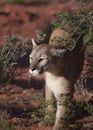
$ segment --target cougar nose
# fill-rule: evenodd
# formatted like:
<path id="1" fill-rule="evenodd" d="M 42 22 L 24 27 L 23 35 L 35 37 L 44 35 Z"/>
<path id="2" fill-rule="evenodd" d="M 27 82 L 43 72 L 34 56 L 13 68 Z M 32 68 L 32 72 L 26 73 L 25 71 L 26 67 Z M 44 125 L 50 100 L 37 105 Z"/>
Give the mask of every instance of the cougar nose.
<path id="1" fill-rule="evenodd" d="M 35 65 L 32 69 L 32 71 L 36 70 L 36 66 Z"/>

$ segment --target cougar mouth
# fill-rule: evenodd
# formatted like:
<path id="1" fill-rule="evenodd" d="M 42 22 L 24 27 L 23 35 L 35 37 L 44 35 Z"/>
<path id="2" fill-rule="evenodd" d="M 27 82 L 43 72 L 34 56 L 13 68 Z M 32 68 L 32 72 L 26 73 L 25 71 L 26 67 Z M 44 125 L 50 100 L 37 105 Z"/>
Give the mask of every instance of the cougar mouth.
<path id="1" fill-rule="evenodd" d="M 37 76 L 43 73 L 44 70 L 43 67 L 38 70 L 37 69 L 33 70 L 29 69 L 29 73 L 34 76 Z"/>
<path id="2" fill-rule="evenodd" d="M 46 64 L 46 65 L 39 68 L 39 67 L 35 69 L 31 70 L 33 69 L 29 69 L 29 73 L 34 76 L 37 76 L 41 74 L 47 70 L 48 66 L 48 64 Z"/>
<path id="3" fill-rule="evenodd" d="M 44 68 L 42 66 L 39 72 L 41 75 L 44 71 Z"/>
<path id="4" fill-rule="evenodd" d="M 34 76 L 38 76 L 39 75 L 39 71 L 37 70 L 33 70 L 33 72 L 30 68 L 29 70 L 29 73 Z"/>

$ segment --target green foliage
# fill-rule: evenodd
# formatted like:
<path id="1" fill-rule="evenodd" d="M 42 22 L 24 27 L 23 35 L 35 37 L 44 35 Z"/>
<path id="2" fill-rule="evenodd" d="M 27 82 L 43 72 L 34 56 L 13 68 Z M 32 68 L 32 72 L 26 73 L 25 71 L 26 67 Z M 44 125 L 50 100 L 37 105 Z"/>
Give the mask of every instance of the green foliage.
<path id="1" fill-rule="evenodd" d="M 37 43 L 40 43 L 45 40 L 46 36 L 46 34 L 41 30 L 37 30 L 36 33 L 37 31 L 36 39 Z"/>
<path id="2" fill-rule="evenodd" d="M 5 122 L 7 121 L 2 120 L 4 121 L 0 121 L 0 126 L 1 128 L 5 128 L 7 130 L 14 130 L 13 126 L 10 126 L 12 125 Z"/>
<path id="3" fill-rule="evenodd" d="M 46 107 L 44 108 L 40 108 L 35 111 L 29 114 L 31 114 L 30 124 L 36 123 L 43 122 L 43 125 L 46 126 L 54 125 L 55 118 L 55 114 L 54 111 L 46 111 Z"/>
<path id="4" fill-rule="evenodd" d="M 18 35 L 13 35 L 9 36 L 9 35 L 5 37 L 5 40 L 3 44 L 0 48 L 0 83 L 5 80 L 6 77 L 8 77 L 8 79 L 11 75 L 13 71 L 13 67 L 18 64 L 18 60 L 25 56 L 25 55 L 29 53 L 30 49 L 29 46 L 31 42 L 32 41 L 29 41 L 25 39 L 23 39 L 17 36 Z"/>
<path id="5" fill-rule="evenodd" d="M 55 122 L 55 111 L 48 111 L 44 114 L 48 115 L 43 119 L 45 126 L 53 126 Z"/>
<path id="6" fill-rule="evenodd" d="M 8 111 L 5 109 L 0 109 L 0 127 L 1 129 L 0 130 L 2 129 L 7 130 L 14 130 L 13 125 L 11 122 L 9 122 L 10 115 Z M 2 100 L 2 99 L 1 98 L 1 100 Z"/>
<path id="7" fill-rule="evenodd" d="M 32 124 L 35 123 L 39 123 L 39 122 L 43 124 L 45 126 L 47 126 L 54 125 L 55 117 L 55 109 L 51 111 L 50 112 L 47 108 L 49 104 L 50 106 L 53 102 L 54 104 L 54 99 L 50 100 L 48 100 L 46 101 L 43 97 L 39 96 L 36 98 L 35 98 L 39 106 L 40 107 L 36 110 L 30 113 L 31 117 L 30 122 L 28 123 Z M 34 97 L 37 95 L 33 95 Z"/>
<path id="8" fill-rule="evenodd" d="M 79 0 L 79 2 L 84 2 L 82 3 L 86 2 L 89 2 L 89 0 Z"/>
<path id="9" fill-rule="evenodd" d="M 58 21 L 59 22 L 53 23 L 54 27 L 54 29 L 58 28 L 61 29 L 65 29 L 65 25 L 69 24 L 78 25 L 79 21 L 79 19 L 77 15 L 67 12 L 63 12 L 65 13 L 58 13 L 57 12 L 56 17 Z M 76 21 L 77 21 L 77 22 L 76 23 Z"/>
<path id="10" fill-rule="evenodd" d="M 20 4 L 24 2 L 24 0 L 8 0 L 8 3 L 11 4 Z"/>
<path id="11" fill-rule="evenodd" d="M 65 38 L 61 38 L 61 41 L 62 45 L 65 45 L 67 49 L 72 50 L 75 46 L 80 37 L 82 37 L 83 35 L 84 40 L 87 33 L 87 40 L 82 41 L 84 42 L 84 46 L 85 46 L 91 42 L 92 40 L 93 42 L 93 34 L 92 36 L 93 32 L 93 11 L 92 9 L 88 10 L 84 12 L 82 11 L 75 14 L 73 12 L 73 14 L 68 12 L 60 13 L 59 12 L 56 16 L 57 18 L 57 22 L 52 24 L 54 25 L 54 29 L 59 29 L 63 30 L 67 33 L 67 37 L 64 39 Z"/>
<path id="12" fill-rule="evenodd" d="M 92 102 L 90 101 L 87 103 L 86 104 L 85 110 L 87 111 L 88 115 L 92 115 L 93 117 L 93 100 Z"/>
<path id="13" fill-rule="evenodd" d="M 93 99 L 90 103 L 90 100 L 89 102 L 83 101 L 82 102 L 76 101 L 76 100 L 69 97 L 66 97 L 64 101 L 63 102 L 59 102 L 59 105 L 63 105 L 68 107 L 68 110 L 66 112 L 66 118 L 68 122 L 68 124 L 64 125 L 66 124 L 62 123 L 62 128 L 64 128 L 68 127 L 69 123 L 71 123 L 78 119 L 83 118 L 85 116 L 93 116 Z M 49 100 L 46 101 L 45 99 L 39 96 L 36 99 L 37 103 L 39 104 L 39 108 L 36 110 L 30 113 L 31 117 L 30 124 L 41 122 L 43 125 L 48 126 L 53 126 L 55 121 L 56 105 L 55 106 L 53 110 L 51 111 L 50 111 L 47 109 L 48 105 L 54 104 L 55 103 L 55 99 Z"/>
<path id="14" fill-rule="evenodd" d="M 80 102 L 77 101 L 73 99 L 71 100 L 72 99 L 68 99 L 64 102 L 66 102 L 66 106 L 68 106 L 69 110 L 68 108 L 67 115 L 67 119 L 71 122 L 75 121 L 76 119 L 83 118 L 85 116 L 92 116 L 93 114 L 93 103 L 92 105 L 93 101 L 92 102 L 92 103 L 84 101 Z"/>
<path id="15" fill-rule="evenodd" d="M 74 99 L 72 99 L 72 98 L 68 96 L 69 97 L 65 97 L 63 102 L 59 102 L 59 105 L 63 105 L 67 107 L 68 108 L 66 112 L 66 119 L 70 122 L 72 122 L 76 120 L 76 119 L 83 118 L 85 116 L 90 116 L 88 115 L 92 116 L 93 114 L 93 100 L 90 104 L 90 102 L 84 102 L 86 101 L 79 102 Z"/>

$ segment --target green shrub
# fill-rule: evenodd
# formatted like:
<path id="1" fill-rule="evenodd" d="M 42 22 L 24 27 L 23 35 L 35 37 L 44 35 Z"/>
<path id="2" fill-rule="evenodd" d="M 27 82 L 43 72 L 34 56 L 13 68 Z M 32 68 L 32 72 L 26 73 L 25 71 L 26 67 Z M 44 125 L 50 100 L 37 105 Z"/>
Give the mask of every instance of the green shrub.
<path id="1" fill-rule="evenodd" d="M 11 4 L 20 4 L 24 2 L 24 0 L 8 0 L 8 3 Z"/>
<path id="2" fill-rule="evenodd" d="M 84 41 L 83 39 L 84 47 L 90 44 L 91 42 L 93 45 L 93 10 L 91 9 L 90 9 L 86 11 L 81 11 L 77 13 L 72 13 L 74 14 L 67 12 L 59 13 L 58 12 L 56 16 L 57 18 L 57 22 L 53 23 L 54 28 L 52 29 L 58 29 L 65 30 L 68 34 L 66 38 L 67 39 L 62 39 L 62 38 L 60 39 L 63 46 L 64 44 L 66 48 L 70 50 L 72 50 L 75 46 L 80 37 L 83 37 Z"/>
<path id="3" fill-rule="evenodd" d="M 74 100 L 76 99 L 66 98 L 67 99 L 63 102 L 61 103 L 60 101 L 60 105 L 64 105 L 68 107 L 68 109 L 66 113 L 68 124 L 71 123 L 75 122 L 75 120 L 82 118 L 85 116 L 93 116 L 93 100 L 89 101 L 90 102 L 82 101 L 81 102 Z M 56 105 L 54 106 L 55 110 L 54 108 L 52 111 L 50 111 L 46 109 L 48 105 L 54 104 L 55 102 L 54 98 L 53 100 L 47 100 L 47 101 L 43 98 L 39 96 L 36 99 L 36 100 L 39 105 L 38 109 L 30 113 L 31 117 L 30 124 L 41 122 L 43 121 L 43 125 L 48 126 L 53 126 L 55 121 Z M 65 126 L 63 123 L 62 125 L 65 127 Z"/>
<path id="4" fill-rule="evenodd" d="M 31 49 L 30 44 L 31 46 L 31 41 L 29 41 L 26 39 L 21 38 L 16 35 L 11 35 L 6 36 L 4 40 L 5 40 L 2 46 L 0 46 L 0 85 L 1 85 L 7 81 L 9 81 L 13 75 L 11 74 L 13 74 L 13 70 L 16 65 L 18 65 L 18 61 L 22 59 L 25 56 L 30 53 Z"/>
<path id="5" fill-rule="evenodd" d="M 5 122 L 7 121 L 0 121 L 0 126 L 1 128 L 5 128 L 7 130 L 13 130 L 15 129 L 11 126 L 12 125 Z"/>

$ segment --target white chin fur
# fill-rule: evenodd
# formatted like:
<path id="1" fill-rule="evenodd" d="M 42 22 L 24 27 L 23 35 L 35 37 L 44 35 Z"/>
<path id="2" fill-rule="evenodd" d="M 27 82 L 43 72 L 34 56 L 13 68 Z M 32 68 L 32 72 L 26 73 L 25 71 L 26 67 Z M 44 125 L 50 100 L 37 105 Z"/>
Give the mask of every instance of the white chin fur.
<path id="1" fill-rule="evenodd" d="M 39 75 L 39 71 L 37 70 L 31 71 L 33 70 L 29 69 L 29 73 L 34 76 L 35 76 Z"/>

